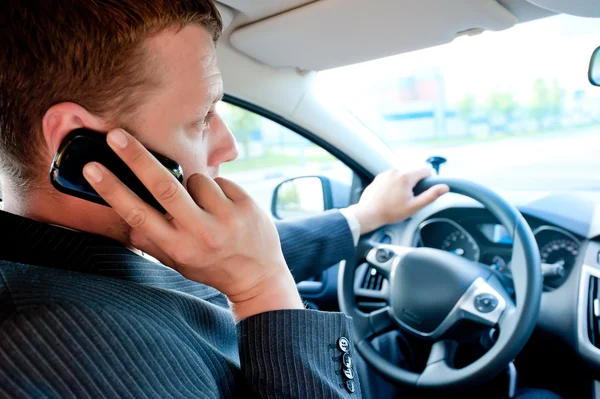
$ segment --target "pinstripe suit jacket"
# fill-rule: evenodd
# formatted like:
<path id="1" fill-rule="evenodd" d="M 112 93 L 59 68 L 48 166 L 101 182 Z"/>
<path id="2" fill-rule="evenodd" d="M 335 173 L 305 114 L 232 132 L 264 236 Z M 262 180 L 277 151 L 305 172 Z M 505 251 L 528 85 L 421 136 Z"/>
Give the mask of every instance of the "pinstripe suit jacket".
<path id="1" fill-rule="evenodd" d="M 94 398 L 147 397 L 160 398 L 283 397 L 318 398 L 360 397 L 360 386 L 355 375 L 356 393 L 350 394 L 345 388 L 340 359 L 342 353 L 335 343 L 344 335 L 352 342 L 352 322 L 341 313 L 300 310 L 275 311 L 254 316 L 235 324 L 225 297 L 215 289 L 186 279 L 171 269 L 143 258 L 105 238 L 71 231 L 0 212 L 0 398 Z M 350 255 L 354 249 L 351 233 L 340 212 L 333 211 L 302 222 L 286 222 L 278 225 L 285 257 L 298 282 Z"/>

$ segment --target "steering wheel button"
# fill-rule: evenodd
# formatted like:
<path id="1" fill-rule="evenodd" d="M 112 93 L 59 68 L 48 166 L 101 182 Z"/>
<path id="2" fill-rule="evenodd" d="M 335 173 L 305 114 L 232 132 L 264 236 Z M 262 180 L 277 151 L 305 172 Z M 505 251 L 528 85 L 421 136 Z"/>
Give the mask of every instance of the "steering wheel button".
<path id="1" fill-rule="evenodd" d="M 342 357 L 342 362 L 343 366 L 347 368 L 351 368 L 352 366 L 352 358 L 349 353 L 344 353 L 344 354 Z"/>
<path id="2" fill-rule="evenodd" d="M 393 254 L 394 253 L 390 250 L 382 248 L 381 248 L 376 251 L 375 258 L 377 262 L 384 263 L 388 261 L 392 258 Z"/>
<path id="3" fill-rule="evenodd" d="M 477 311 L 484 313 L 488 313 L 494 310 L 498 305 L 498 299 L 491 294 L 480 294 L 475 297 L 474 301 L 474 305 Z"/>
<path id="4" fill-rule="evenodd" d="M 350 348 L 350 344 L 349 340 L 345 337 L 340 337 L 338 341 L 338 346 L 341 351 L 345 353 L 348 353 Z"/>
<path id="5" fill-rule="evenodd" d="M 346 380 L 345 383 L 346 388 L 350 393 L 354 393 L 355 391 L 355 385 L 353 380 Z"/>

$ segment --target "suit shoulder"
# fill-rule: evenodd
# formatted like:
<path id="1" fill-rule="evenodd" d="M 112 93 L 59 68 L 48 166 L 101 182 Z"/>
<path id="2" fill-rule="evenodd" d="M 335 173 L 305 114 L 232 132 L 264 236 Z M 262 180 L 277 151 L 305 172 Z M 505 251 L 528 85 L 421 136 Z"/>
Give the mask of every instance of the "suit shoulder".
<path id="1" fill-rule="evenodd" d="M 188 397 L 211 397 L 207 393 L 221 392 L 234 383 L 235 365 L 227 363 L 226 359 L 211 359 L 206 345 L 187 339 L 188 335 L 174 327 L 170 329 L 150 317 L 145 317 L 117 308 L 85 304 L 67 303 L 51 303 L 16 312 L 0 326 L 0 356 L 8 361 L 0 362 L 0 386 L 27 387 L 27 397 L 100 397 L 167 397 L 179 392 L 185 392 Z M 218 379 L 215 370 L 230 369 L 228 385 Z M 190 367 L 198 372 L 191 375 L 186 372 Z"/>

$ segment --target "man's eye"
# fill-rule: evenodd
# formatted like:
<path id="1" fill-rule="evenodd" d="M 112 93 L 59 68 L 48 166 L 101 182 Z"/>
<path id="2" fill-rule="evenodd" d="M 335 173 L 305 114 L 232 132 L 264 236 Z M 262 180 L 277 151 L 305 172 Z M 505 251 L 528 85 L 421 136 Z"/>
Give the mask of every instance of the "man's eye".
<path id="1" fill-rule="evenodd" d="M 213 110 L 209 111 L 204 121 L 204 123 L 205 125 L 211 122 L 211 121 L 215 114 L 215 111 L 211 111 Z"/>
<path id="2" fill-rule="evenodd" d="M 207 113 L 206 117 L 202 120 L 198 122 L 198 127 L 203 131 L 208 128 L 209 123 L 210 123 L 213 118 L 215 114 L 215 112 L 213 111 L 211 111 Z"/>
<path id="3" fill-rule="evenodd" d="M 207 113 L 207 115 L 202 119 L 197 121 L 193 123 L 193 128 L 199 130 L 199 131 L 203 131 L 207 129 L 209 124 L 213 118 L 216 114 L 217 113 L 213 110 L 212 110 Z"/>

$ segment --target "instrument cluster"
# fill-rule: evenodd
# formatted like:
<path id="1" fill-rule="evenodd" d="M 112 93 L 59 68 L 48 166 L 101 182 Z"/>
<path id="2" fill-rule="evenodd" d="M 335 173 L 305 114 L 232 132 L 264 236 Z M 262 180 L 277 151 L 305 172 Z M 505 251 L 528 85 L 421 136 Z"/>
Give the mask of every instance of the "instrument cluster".
<path id="1" fill-rule="evenodd" d="M 443 250 L 468 259 L 475 262 L 480 262 L 501 273 L 511 279 L 512 235 L 499 223 L 479 223 L 471 221 L 461 224 L 454 220 L 447 218 L 433 218 L 427 220 L 420 225 L 416 237 L 416 245 Z M 550 290 L 557 288 L 563 283 L 574 266 L 581 247 L 581 241 L 568 231 L 557 227 L 542 224 L 533 231 L 539 248 L 545 289 Z"/>

